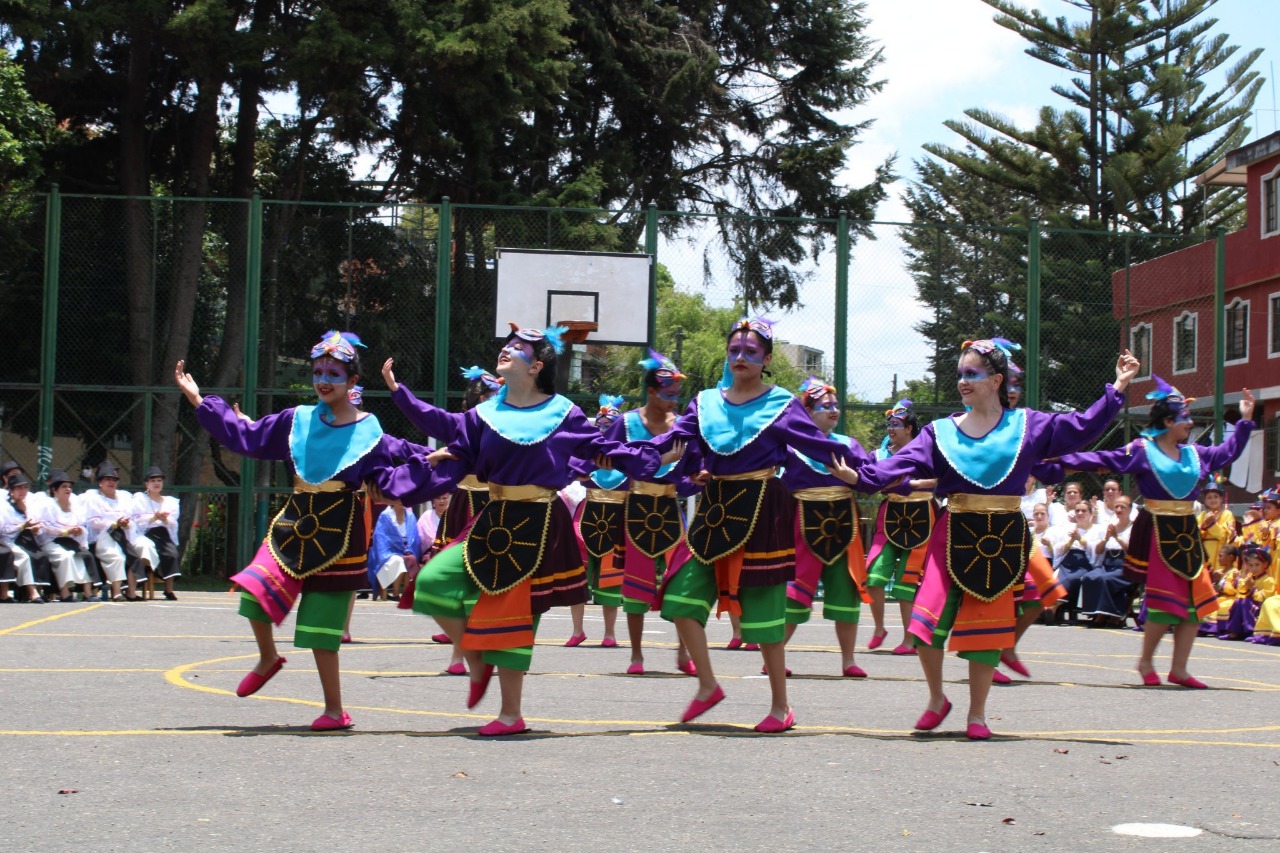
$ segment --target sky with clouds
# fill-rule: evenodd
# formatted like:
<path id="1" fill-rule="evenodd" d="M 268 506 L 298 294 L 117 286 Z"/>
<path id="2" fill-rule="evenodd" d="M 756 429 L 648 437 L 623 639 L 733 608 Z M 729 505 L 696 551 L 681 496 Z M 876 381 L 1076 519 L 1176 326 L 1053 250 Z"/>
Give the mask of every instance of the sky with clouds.
<path id="1" fill-rule="evenodd" d="M 845 179 L 853 186 L 869 182 L 876 165 L 896 152 L 898 173 L 903 176 L 877 214 L 879 221 L 902 222 L 910 219 L 900 198 L 906 180 L 913 174 L 912 161 L 928 156 L 921 147 L 926 142 L 960 145 L 964 141 L 941 124 L 947 119 L 962 118 L 964 108 L 981 107 L 1003 114 L 1021 126 L 1030 126 L 1042 105 L 1066 105 L 1049 87 L 1067 80 L 1067 74 L 1023 53 L 1028 43 L 993 21 L 994 10 L 981 0 L 864 0 L 870 35 L 884 51 L 881 77 L 887 81 L 883 92 L 857 113 L 856 119 L 876 121 L 851 154 Z M 877 240 L 861 241 L 854 249 L 850 284 L 849 390 L 864 400 L 878 401 L 890 395 L 895 372 L 901 381 L 925 375 L 930 349 L 912 327 L 928 310 L 916 303 L 914 285 L 903 269 L 902 251 L 894 227 L 877 228 Z M 1280 3 L 1275 0 L 1221 0 L 1209 13 L 1221 21 L 1213 32 L 1227 33 L 1243 52 L 1258 46 L 1266 50 L 1253 67 L 1269 80 L 1257 102 L 1252 139 L 1277 130 L 1272 69 L 1278 58 L 1274 33 L 1280 32 Z M 832 351 L 834 337 L 831 274 L 819 274 L 804 293 L 806 308 L 780 318 L 779 336 Z M 1062 0 L 1022 0 L 1051 17 L 1079 12 Z"/>

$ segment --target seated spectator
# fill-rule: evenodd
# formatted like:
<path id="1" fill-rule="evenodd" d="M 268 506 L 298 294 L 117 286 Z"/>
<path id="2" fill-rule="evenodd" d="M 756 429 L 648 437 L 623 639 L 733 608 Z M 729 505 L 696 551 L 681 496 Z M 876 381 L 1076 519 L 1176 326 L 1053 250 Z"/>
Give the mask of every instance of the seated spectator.
<path id="1" fill-rule="evenodd" d="M 1077 609 L 1080 581 L 1094 567 L 1097 560 L 1096 545 L 1097 533 L 1093 532 L 1093 514 L 1091 504 L 1078 496 L 1070 511 L 1072 520 L 1071 524 L 1050 529 L 1048 536 L 1053 548 L 1053 563 L 1057 579 L 1067 592 L 1063 599 L 1066 610 L 1073 611 Z"/>
<path id="2" fill-rule="evenodd" d="M 1093 626 L 1123 626 L 1132 606 L 1134 586 L 1124 575 L 1124 560 L 1130 540 L 1132 499 L 1123 494 L 1113 501 L 1112 509 L 1115 520 L 1104 525 L 1095 525 L 1095 530 L 1101 528 L 1101 534 L 1093 537 L 1095 565 L 1080 579 L 1079 613 L 1089 617 Z"/>
<path id="3" fill-rule="evenodd" d="M 148 571 L 164 581 L 164 598 L 171 601 L 178 600 L 174 590 L 174 579 L 180 575 L 180 557 L 178 549 L 178 523 L 180 508 L 177 498 L 163 495 L 164 473 L 158 466 L 151 466 L 146 473 L 144 481 L 146 490 L 133 495 L 132 524 L 136 529 L 133 544 L 138 560 L 140 578 Z M 135 593 L 136 578 L 130 574 L 128 586 L 130 597 Z"/>
<path id="4" fill-rule="evenodd" d="M 386 507 L 378 516 L 368 552 L 367 564 L 370 582 L 375 598 L 385 600 L 390 596 L 394 600 L 398 600 L 407 575 L 411 573 L 416 576 L 421 552 L 417 522 L 412 512 L 397 504 Z"/>
<path id="5" fill-rule="evenodd" d="M 1030 527 L 1035 546 L 1039 549 L 1044 557 L 1052 562 L 1053 558 L 1053 546 L 1048 537 L 1050 528 L 1049 521 L 1049 512 L 1047 503 L 1038 503 L 1033 508 Z"/>
<path id="6" fill-rule="evenodd" d="M 1115 508 L 1116 503 L 1123 495 L 1120 482 L 1114 479 L 1108 479 L 1103 486 L 1103 497 L 1101 502 L 1095 502 L 1095 522 L 1104 526 L 1115 524 L 1118 518 L 1118 514 Z M 1130 522 L 1135 521 L 1138 511 L 1132 507 L 1132 503 L 1130 500 Z"/>
<path id="7" fill-rule="evenodd" d="M 98 466 L 96 479 L 98 487 L 81 496 L 85 510 L 90 548 L 99 562 L 109 590 L 104 591 L 104 598 L 123 601 L 126 597 L 120 589 L 125 579 L 127 564 L 131 556 L 130 534 L 132 530 L 132 496 L 127 492 L 118 489 L 119 470 L 108 460 Z M 137 595 L 131 595 L 130 600 L 138 600 Z"/>
<path id="8" fill-rule="evenodd" d="M 1255 632 L 1263 602 L 1274 595 L 1276 588 L 1275 582 L 1268 574 L 1272 554 L 1269 548 L 1253 543 L 1241 547 L 1238 555 L 1241 565 L 1225 574 L 1219 585 L 1219 610 L 1217 616 L 1216 634 L 1218 639 L 1242 640 Z"/>
<path id="9" fill-rule="evenodd" d="M 426 511 L 420 516 L 417 524 L 420 544 L 422 549 L 419 562 L 424 563 L 447 544 L 445 540 L 444 519 L 452 498 L 451 493 L 446 493 L 432 500 Z"/>
<path id="10" fill-rule="evenodd" d="M 51 563 L 60 601 L 69 602 L 74 600 L 73 588 L 79 585 L 84 601 L 101 601 L 101 597 L 93 594 L 89 562 L 92 558 L 88 550 L 87 531 L 83 509 L 72 493 L 73 482 L 63 469 L 52 469 L 48 477 L 49 490 L 52 500 L 44 503 L 36 513 L 41 525 L 36 537 L 43 552 Z"/>
<path id="11" fill-rule="evenodd" d="M 40 521 L 29 517 L 26 505 L 30 483 L 20 469 L 12 470 L 6 482 L 5 497 L 0 503 L 0 541 L 9 556 L 7 567 L 0 577 L 0 595 L 5 603 L 21 602 L 44 604 L 41 588 L 48 588 L 51 582 L 50 564 L 41 551 L 35 537 L 40 528 Z M 26 598 L 17 598 L 8 590 L 11 584 L 16 585 Z"/>

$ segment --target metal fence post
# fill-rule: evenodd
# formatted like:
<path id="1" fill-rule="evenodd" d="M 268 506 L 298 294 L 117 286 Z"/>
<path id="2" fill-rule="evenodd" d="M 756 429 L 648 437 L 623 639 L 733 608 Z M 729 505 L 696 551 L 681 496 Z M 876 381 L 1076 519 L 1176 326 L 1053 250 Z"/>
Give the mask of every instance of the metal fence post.
<path id="1" fill-rule="evenodd" d="M 656 333 L 657 293 L 656 289 L 657 273 L 658 231 L 658 216 L 656 203 L 651 201 L 646 210 L 645 241 L 645 253 L 650 256 L 649 282 L 649 313 L 647 335 L 648 344 L 650 348 L 657 348 Z"/>
<path id="2" fill-rule="evenodd" d="M 51 464 L 54 411 L 54 388 L 56 373 L 57 334 L 61 239 L 61 199 L 58 184 L 54 182 L 50 188 L 46 210 L 45 255 L 43 290 L 40 401 L 39 406 L 36 479 L 42 487 L 46 482 Z"/>
<path id="3" fill-rule="evenodd" d="M 1226 347 L 1225 296 L 1226 268 L 1226 229 L 1220 225 L 1215 231 L 1215 262 L 1214 323 L 1215 332 L 1214 381 L 1214 429 L 1215 443 L 1223 442 L 1224 394 Z"/>
<path id="4" fill-rule="evenodd" d="M 1131 347 L 1130 331 L 1132 322 L 1131 315 L 1131 233 L 1126 231 L 1124 241 L 1124 263 L 1125 267 L 1124 304 L 1124 325 L 1122 333 L 1122 351 Z M 1126 448 L 1131 440 L 1131 429 L 1129 396 L 1126 392 L 1124 403 L 1124 441 Z M 1122 487 L 1125 493 L 1129 495 L 1132 485 L 1132 476 L 1126 473 L 1122 479 Z M 1151 371 L 1151 366 L 1147 364 L 1147 370 Z"/>
<path id="5" fill-rule="evenodd" d="M 246 258 L 246 320 L 243 365 L 243 382 L 242 407 L 250 417 L 257 417 L 257 394 L 259 379 L 259 362 L 261 291 L 261 250 L 263 215 L 263 206 L 260 194 L 255 190 L 250 201 L 248 210 Z M 247 456 L 242 458 L 240 469 L 240 497 L 238 511 L 238 565 L 247 565 L 265 533 L 265 495 L 261 496 L 261 513 L 256 503 L 256 462 Z"/>
<path id="6" fill-rule="evenodd" d="M 835 351 L 834 355 L 835 383 L 839 405 L 839 415 L 838 428 L 841 433 L 846 432 L 846 414 L 844 406 L 847 400 L 847 357 L 849 277 L 850 249 L 848 213 L 842 209 L 838 214 L 836 252 L 836 296 L 834 341 Z"/>
<path id="7" fill-rule="evenodd" d="M 451 298 L 452 231 L 451 224 L 451 202 L 447 195 L 441 198 L 438 215 L 439 224 L 437 243 L 437 271 L 433 394 L 434 405 L 441 408 L 447 408 L 448 369 Z M 483 255 L 477 246 L 476 255 L 479 259 Z"/>
<path id="8" fill-rule="evenodd" d="M 1025 387 L 1028 408 L 1038 408 L 1040 404 L 1040 300 L 1041 276 L 1040 223 L 1038 219 L 1034 219 L 1029 223 L 1028 234 L 1027 322 L 1026 378 Z"/>

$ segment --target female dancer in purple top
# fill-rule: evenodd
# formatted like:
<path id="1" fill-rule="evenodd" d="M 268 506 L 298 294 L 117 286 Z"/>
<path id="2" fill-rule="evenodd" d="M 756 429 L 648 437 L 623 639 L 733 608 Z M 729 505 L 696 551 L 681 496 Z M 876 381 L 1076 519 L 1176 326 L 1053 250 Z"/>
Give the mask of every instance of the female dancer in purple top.
<path id="1" fill-rule="evenodd" d="M 342 705 L 338 652 L 352 597 L 366 582 L 365 488 L 413 502 L 432 496 L 418 489 L 406 466 L 396 466 L 395 452 L 405 444 L 383 433 L 376 417 L 359 411 L 348 396 L 358 380 L 357 336 L 330 331 L 311 351 L 312 377 L 318 405 L 290 408 L 251 422 L 217 396 L 201 396 L 198 385 L 178 361 L 174 380 L 195 408 L 198 422 L 215 440 L 234 452 L 255 459 L 285 461 L 293 475 L 294 491 L 282 511 L 273 519 L 268 536 L 251 563 L 231 579 L 242 588 L 239 613 L 250 620 L 259 652 L 259 663 L 242 679 L 236 694 L 245 697 L 260 690 L 287 661 L 276 650 L 272 624 L 279 625 L 300 597 L 294 646 L 313 649 L 324 697 L 324 713 L 311 724 L 313 731 L 351 728 L 352 722 Z"/>
<path id="2" fill-rule="evenodd" d="M 819 580 L 823 587 L 823 616 L 834 624 L 841 655 L 841 672 L 846 677 L 866 678 L 866 673 L 855 661 L 856 636 L 867 572 L 856 502 L 849 486 L 831 474 L 825 463 L 826 456 L 815 459 L 791 449 L 782 478 L 796 503 L 795 522 L 796 577 L 788 584 L 786 610 L 786 641 L 790 640 L 798 625 L 809 620 Z M 814 423 L 831 441 L 849 449 L 850 459 L 857 466 L 872 459 L 856 439 L 833 432 L 841 413 L 835 388 L 813 375 L 801 385 L 798 396 Z"/>
<path id="3" fill-rule="evenodd" d="M 850 449 L 829 440 L 815 425 L 799 401 L 787 391 L 764 383 L 762 378 L 772 358 L 772 329 L 768 320 L 743 318 L 728 332 L 726 351 L 726 378 L 720 386 L 700 392 L 668 433 L 652 440 L 664 449 L 679 441 L 694 441 L 710 478 L 686 537 L 692 557 L 665 581 L 661 607 L 662 617 L 674 623 L 696 666 L 700 687 L 683 715 L 683 723 L 697 718 L 725 698 L 712 670 L 704 627 L 712 607 L 740 614 L 744 641 L 760 643 L 770 683 L 772 701 L 769 714 L 755 727 L 758 732 L 782 732 L 795 726 L 795 716 L 787 701 L 785 666 L 785 614 L 787 582 L 794 578 L 794 511 L 790 495 L 776 474 L 792 447 L 811 458 L 848 457 Z"/>
<path id="4" fill-rule="evenodd" d="M 496 665 L 502 694 L 499 717 L 480 729 L 481 735 L 494 736 L 526 732 L 521 706 L 524 673 L 529 669 L 538 617 L 552 607 L 585 601 L 588 583 L 568 511 L 556 493 L 570 481 L 569 464 L 572 459 L 595 459 L 599 467 L 615 466 L 631 477 L 650 477 L 662 462 L 653 446 L 626 446 L 605 439 L 573 402 L 555 393 L 553 382 L 562 329 L 522 330 L 514 327 L 499 355 L 496 372 L 506 383 L 496 396 L 466 413 L 460 433 L 447 450 L 455 459 L 440 466 L 444 476 L 455 481 L 468 472 L 489 484 L 490 498 L 464 537 L 429 561 L 419 574 L 413 609 L 433 617 L 466 654 L 471 681 L 467 707 L 474 707 L 483 697 Z"/>
<path id="5" fill-rule="evenodd" d="M 1115 384 L 1084 413 L 1054 414 L 1007 408 L 1008 353 L 994 341 L 965 341 L 957 368 L 957 386 L 967 411 L 929 423 L 915 440 L 888 459 L 853 470 L 837 462 L 832 468 L 835 474 L 864 490 L 882 489 L 905 477 L 937 478 L 936 493 L 948 496 L 948 506 L 933 528 L 923 578 L 913 605 L 911 628 L 930 693 L 928 707 L 914 727 L 928 731 L 939 726 L 952 707 L 943 690 L 943 647 L 950 636 L 950 648 L 969 660 L 970 705 L 967 732 L 970 739 L 987 739 L 986 701 L 1001 650 L 1014 646 L 1016 588 L 1024 582 L 1026 562 L 1032 543 L 1019 505 L 1027 476 L 1038 461 L 1078 448 L 1100 434 L 1121 408 L 1123 392 L 1139 365 L 1127 350 L 1117 362 Z"/>
<path id="6" fill-rule="evenodd" d="M 1164 632 L 1173 627 L 1174 645 L 1168 681 L 1182 686 L 1201 689 L 1207 686 L 1189 674 L 1187 666 L 1200 620 L 1216 610 L 1217 600 L 1205 563 L 1203 544 L 1193 505 L 1202 483 L 1214 470 L 1228 466 L 1243 452 L 1253 427 L 1254 395 L 1244 388 L 1239 405 L 1241 419 L 1223 445 L 1204 447 L 1188 443 L 1194 423 L 1188 407 L 1193 402 L 1156 376 L 1157 389 L 1146 396 L 1153 401 L 1149 424 L 1140 437 L 1123 449 L 1065 455 L 1036 473 L 1044 479 L 1059 481 L 1066 469 L 1134 475 L 1145 505 L 1132 528 L 1127 563 L 1139 574 L 1145 574 L 1144 602 L 1147 608 L 1142 651 L 1136 667 L 1147 687 L 1161 684 L 1152 660 Z"/>

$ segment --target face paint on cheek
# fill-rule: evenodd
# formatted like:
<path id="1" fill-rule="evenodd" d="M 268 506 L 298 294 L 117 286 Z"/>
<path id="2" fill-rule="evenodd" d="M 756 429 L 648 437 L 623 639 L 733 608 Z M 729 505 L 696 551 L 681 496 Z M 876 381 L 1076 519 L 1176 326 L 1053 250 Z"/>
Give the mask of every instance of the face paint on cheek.
<path id="1" fill-rule="evenodd" d="M 348 378 L 346 373 L 341 371 L 330 369 L 315 369 L 313 372 L 313 385 L 327 384 L 334 385 L 342 385 L 346 384 Z"/>
<path id="2" fill-rule="evenodd" d="M 514 344 L 503 348 L 502 352 L 507 354 L 511 357 L 520 359 L 530 366 L 535 362 L 531 353 L 526 353 L 522 347 Z"/>
<path id="3" fill-rule="evenodd" d="M 727 353 L 728 357 L 731 362 L 736 361 L 740 359 L 751 365 L 763 365 L 765 356 L 763 351 L 753 346 L 743 347 L 739 345 L 733 345 L 728 348 Z"/>
<path id="4" fill-rule="evenodd" d="M 681 389 L 677 387 L 676 388 L 662 389 L 657 392 L 658 397 L 664 401 L 669 402 L 678 402 L 681 394 Z"/>

